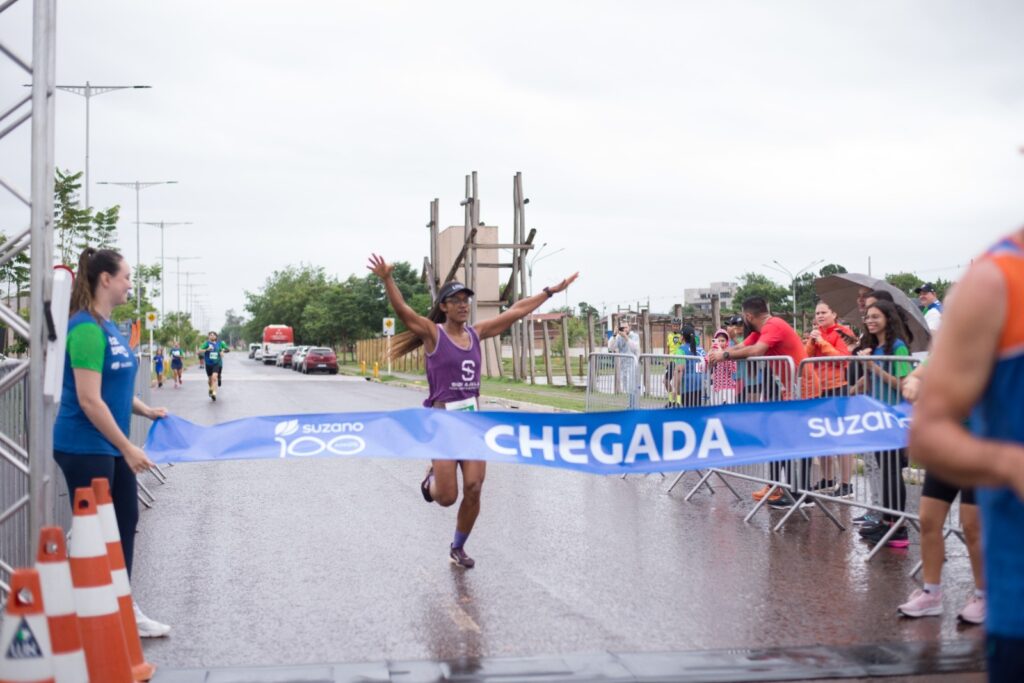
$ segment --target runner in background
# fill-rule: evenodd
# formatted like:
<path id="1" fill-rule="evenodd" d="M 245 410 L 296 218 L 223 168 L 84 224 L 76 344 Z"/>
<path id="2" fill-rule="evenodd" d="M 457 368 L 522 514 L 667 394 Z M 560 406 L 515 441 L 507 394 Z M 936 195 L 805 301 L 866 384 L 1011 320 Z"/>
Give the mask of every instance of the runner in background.
<path id="1" fill-rule="evenodd" d="M 183 352 L 177 340 L 175 340 L 170 351 L 171 361 L 171 369 L 174 382 L 174 388 L 178 388 L 182 385 L 183 377 L 182 377 L 184 365 L 183 364 Z"/>
<path id="2" fill-rule="evenodd" d="M 1024 229 L 1019 229 L 975 261 L 950 295 L 922 385 L 911 428 L 910 444 L 915 460 L 956 486 L 978 486 L 976 493 L 981 514 L 987 599 L 986 630 L 989 680 L 998 683 L 1024 681 L 1024 467 L 1024 421 L 1021 417 L 1024 383 Z M 963 425 L 970 418 L 970 429 Z"/>
<path id="3" fill-rule="evenodd" d="M 217 394 L 217 389 L 221 384 L 221 378 L 223 370 L 223 354 L 230 351 L 224 342 L 218 340 L 217 332 L 210 331 L 207 340 L 199 347 L 208 379 L 208 393 L 211 400 L 216 402 Z"/>
<path id="4" fill-rule="evenodd" d="M 424 407 L 451 410 L 479 410 L 481 341 L 502 334 L 515 322 L 532 313 L 555 294 L 564 291 L 578 277 L 577 273 L 529 298 L 522 299 L 496 317 L 469 326 L 470 302 L 475 293 L 459 282 L 449 282 L 442 287 L 435 305 L 428 317 L 417 314 L 405 301 L 392 276 L 394 266 L 374 253 L 369 260 L 368 269 L 381 279 L 391 306 L 408 330 L 396 336 L 392 344 L 392 358 L 398 358 L 422 345 L 425 349 L 429 394 Z M 420 486 L 422 495 L 428 503 L 435 502 L 444 507 L 452 506 L 458 498 L 458 469 L 463 473 L 463 497 L 458 512 L 455 534 L 449 549 L 449 558 L 455 564 L 467 569 L 475 566 L 475 561 L 466 554 L 464 547 L 479 514 L 481 493 L 487 463 L 476 461 L 434 460 Z"/>
<path id="5" fill-rule="evenodd" d="M 162 347 L 157 347 L 153 357 L 154 368 L 157 378 L 157 388 L 162 388 L 164 379 L 163 377 L 164 371 L 164 353 Z"/>

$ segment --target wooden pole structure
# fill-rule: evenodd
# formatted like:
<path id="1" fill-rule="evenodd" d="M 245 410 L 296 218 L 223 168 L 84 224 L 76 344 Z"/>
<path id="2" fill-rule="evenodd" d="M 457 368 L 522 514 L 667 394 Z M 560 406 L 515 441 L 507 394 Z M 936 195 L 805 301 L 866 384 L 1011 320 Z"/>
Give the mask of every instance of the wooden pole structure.
<path id="1" fill-rule="evenodd" d="M 563 352 L 564 370 L 566 378 L 566 383 L 568 387 L 573 387 L 572 371 L 569 351 L 568 316 L 564 315 L 561 321 L 561 333 L 563 345 Z"/>
<path id="2" fill-rule="evenodd" d="M 541 322 L 543 341 L 543 348 L 545 363 L 545 372 L 548 386 L 553 386 L 553 381 L 551 363 L 551 359 L 547 320 L 543 318 Z"/>
<path id="3" fill-rule="evenodd" d="M 720 298 L 719 294 L 711 294 L 711 304 L 712 326 L 715 331 L 721 328 L 721 321 Z"/>

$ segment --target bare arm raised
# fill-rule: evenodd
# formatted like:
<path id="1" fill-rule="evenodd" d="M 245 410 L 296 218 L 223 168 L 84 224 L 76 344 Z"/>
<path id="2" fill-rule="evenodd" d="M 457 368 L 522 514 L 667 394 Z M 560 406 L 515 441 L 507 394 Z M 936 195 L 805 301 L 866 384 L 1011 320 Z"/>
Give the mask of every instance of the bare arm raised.
<path id="1" fill-rule="evenodd" d="M 410 331 L 422 340 L 427 352 L 432 352 L 437 342 L 437 333 L 436 324 L 428 318 L 418 314 L 407 304 L 392 276 L 395 265 L 387 263 L 380 255 L 372 254 L 366 267 L 381 279 L 385 287 L 385 291 L 390 303 L 399 318 Z"/>
<path id="2" fill-rule="evenodd" d="M 578 272 L 566 278 L 556 285 L 547 288 L 543 291 L 530 297 L 519 301 L 505 311 L 491 319 L 479 322 L 474 325 L 478 335 L 482 339 L 498 336 L 508 329 L 512 324 L 530 314 L 550 298 L 549 291 L 552 295 L 566 290 L 578 276 Z"/>

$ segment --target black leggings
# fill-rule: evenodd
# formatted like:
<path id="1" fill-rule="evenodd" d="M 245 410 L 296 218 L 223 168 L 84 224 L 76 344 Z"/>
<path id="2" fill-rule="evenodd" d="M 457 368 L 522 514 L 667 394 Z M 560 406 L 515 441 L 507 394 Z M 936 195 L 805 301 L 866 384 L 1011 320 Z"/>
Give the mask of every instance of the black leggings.
<path id="1" fill-rule="evenodd" d="M 785 472 L 785 476 L 786 482 L 790 488 L 809 489 L 813 483 L 810 481 L 813 458 L 805 458 L 807 459 L 794 460 L 776 461 L 770 463 L 770 478 L 774 481 L 782 481 L 782 473 Z M 797 468 L 799 468 L 799 478 L 797 478 L 796 473 Z"/>
<path id="2" fill-rule="evenodd" d="M 906 499 L 906 487 L 903 479 L 902 468 L 908 464 L 907 449 L 900 449 L 896 451 L 875 452 L 875 458 L 881 470 L 882 506 L 888 509 L 904 511 Z M 894 521 L 895 517 L 891 515 L 882 515 L 886 521 Z"/>
<path id="3" fill-rule="evenodd" d="M 121 456 L 72 454 L 55 451 L 54 458 L 64 474 L 69 494 L 69 500 L 73 508 L 75 489 L 82 487 L 91 487 L 92 478 L 106 478 L 110 482 L 111 494 L 127 570 L 130 579 L 131 575 L 135 532 L 139 516 L 136 476 Z"/>

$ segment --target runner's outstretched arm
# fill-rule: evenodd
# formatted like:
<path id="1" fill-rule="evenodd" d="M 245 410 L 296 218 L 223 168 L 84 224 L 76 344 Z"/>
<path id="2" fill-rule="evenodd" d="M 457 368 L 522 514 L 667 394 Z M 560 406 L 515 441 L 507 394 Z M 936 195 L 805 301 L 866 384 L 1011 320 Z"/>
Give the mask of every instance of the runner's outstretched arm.
<path id="1" fill-rule="evenodd" d="M 910 452 L 913 458 L 943 478 L 961 486 L 1010 486 L 1024 499 L 1024 448 L 1018 445 L 974 437 L 964 428 L 963 422 L 988 385 L 997 353 L 1000 332 L 1006 316 L 1019 313 L 1007 310 L 1005 284 L 997 266 L 988 261 L 972 267 L 957 285 L 943 314 L 943 324 L 928 362 L 928 371 L 922 380 L 919 400 L 914 409 L 910 438 Z"/>
<path id="2" fill-rule="evenodd" d="M 553 294 L 561 292 L 568 288 L 576 279 L 580 273 L 577 272 L 566 278 L 556 285 L 545 289 L 529 298 L 521 299 L 508 309 L 497 316 L 488 320 L 479 322 L 473 326 L 481 339 L 498 336 L 511 327 L 512 324 L 530 314 L 550 298 Z"/>
<path id="3" fill-rule="evenodd" d="M 372 253 L 367 268 L 381 279 L 385 287 L 385 291 L 391 305 L 394 309 L 396 314 L 406 327 L 427 344 L 429 352 L 436 341 L 437 333 L 435 323 L 428 318 L 420 315 L 407 304 L 392 276 L 394 269 L 394 265 L 386 262 L 382 257 Z"/>

